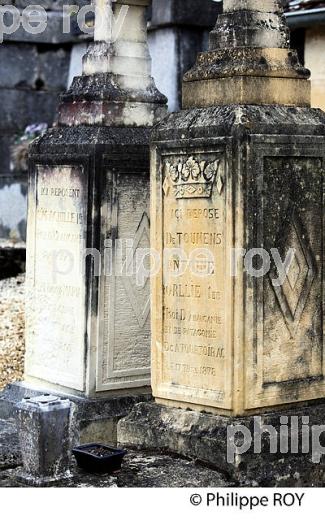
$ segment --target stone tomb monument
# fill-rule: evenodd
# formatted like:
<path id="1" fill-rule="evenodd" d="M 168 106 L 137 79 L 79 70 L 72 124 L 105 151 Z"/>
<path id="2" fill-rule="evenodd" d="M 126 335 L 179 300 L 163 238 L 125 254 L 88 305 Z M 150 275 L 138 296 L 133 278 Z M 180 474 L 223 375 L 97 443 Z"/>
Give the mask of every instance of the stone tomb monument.
<path id="1" fill-rule="evenodd" d="M 59 124 L 33 145 L 30 156 L 31 166 L 29 197 L 28 239 L 27 340 L 25 379 L 22 392 L 47 388 L 54 392 L 73 394 L 78 398 L 112 398 L 107 404 L 95 405 L 95 417 L 103 419 L 107 413 L 119 417 L 129 410 L 135 399 L 127 396 L 139 394 L 138 400 L 150 393 L 150 308 L 149 277 L 145 276 L 139 280 L 136 276 L 135 259 L 139 248 L 149 248 L 149 130 L 166 112 L 166 99 L 157 90 L 150 74 L 151 62 L 148 49 L 145 12 L 150 0 L 118 0 L 113 3 L 107 0 L 96 3 L 95 40 L 83 59 L 83 76 L 75 78 L 69 91 L 63 96 L 59 111 Z M 87 404 L 85 420 L 89 420 L 88 412 L 92 409 Z"/>
<path id="2" fill-rule="evenodd" d="M 164 267 L 152 281 L 152 385 L 157 404 L 137 405 L 131 416 L 120 423 L 119 438 L 120 443 L 164 448 L 220 465 L 226 450 L 226 427 L 237 422 L 220 416 L 246 416 L 323 399 L 325 395 L 323 266 L 324 262 L 324 192 L 325 116 L 322 111 L 311 109 L 309 72 L 300 65 L 295 51 L 290 50 L 289 33 L 279 0 L 224 0 L 224 11 L 211 34 L 209 51 L 199 55 L 195 67 L 184 76 L 183 111 L 168 117 L 155 129 L 152 140 L 152 244 L 165 258 Z M 213 413 L 216 417 L 180 410 L 176 408 Z M 325 420 L 324 410 L 317 419 Z"/>

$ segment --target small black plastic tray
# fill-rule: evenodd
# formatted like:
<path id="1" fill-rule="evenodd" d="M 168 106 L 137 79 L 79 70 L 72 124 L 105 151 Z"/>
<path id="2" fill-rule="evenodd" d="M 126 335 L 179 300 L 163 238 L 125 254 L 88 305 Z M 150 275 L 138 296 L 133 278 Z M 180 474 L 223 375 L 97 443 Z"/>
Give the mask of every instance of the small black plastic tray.
<path id="1" fill-rule="evenodd" d="M 110 473 L 120 469 L 123 458 L 127 452 L 124 450 L 115 448 L 107 445 L 96 443 L 88 444 L 75 447 L 72 451 L 76 459 L 78 466 L 90 473 Z"/>

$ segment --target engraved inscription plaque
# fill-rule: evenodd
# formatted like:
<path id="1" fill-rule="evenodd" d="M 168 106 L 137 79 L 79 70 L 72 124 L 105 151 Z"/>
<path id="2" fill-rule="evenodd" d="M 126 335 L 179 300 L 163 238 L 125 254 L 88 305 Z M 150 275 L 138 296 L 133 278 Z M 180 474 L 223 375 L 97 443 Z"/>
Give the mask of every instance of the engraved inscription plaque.
<path id="1" fill-rule="evenodd" d="M 155 329 L 154 360 L 156 375 L 154 382 L 154 391 L 156 396 L 177 401 L 189 402 L 207 407 L 214 406 L 222 408 L 227 405 L 229 380 L 227 373 L 229 354 L 227 347 L 227 324 L 225 274 L 228 267 L 226 260 L 227 222 L 226 206 L 227 186 L 224 157 L 222 153 L 212 152 L 189 155 L 175 154 L 162 157 L 162 210 L 161 259 L 162 263 L 161 284 L 161 335 Z M 154 243 L 160 245 L 159 236 L 155 231 Z M 157 224 L 161 218 L 157 215 Z"/>
<path id="2" fill-rule="evenodd" d="M 255 136 L 247 148 L 247 162 L 243 161 L 234 168 L 228 157 L 230 147 L 209 152 L 153 151 L 153 167 L 156 172 L 151 213 L 154 221 L 152 240 L 163 259 L 161 270 L 154 279 L 152 295 L 153 313 L 153 391 L 158 402 L 203 411 L 240 416 L 287 403 L 308 401 L 322 397 L 325 391 L 325 363 L 323 333 L 324 311 L 323 271 L 324 259 L 324 160 L 312 140 L 303 139 L 304 152 L 295 154 L 284 138 Z"/>
<path id="3" fill-rule="evenodd" d="M 29 210 L 28 247 L 29 253 L 27 278 L 28 284 L 27 299 L 27 341 L 26 376 L 43 379 L 55 384 L 69 387 L 82 391 L 84 387 L 84 369 L 86 317 L 85 293 L 84 254 L 86 241 L 87 217 L 87 187 L 84 180 L 82 166 L 48 166 L 38 165 L 36 177 L 29 196 Z"/>

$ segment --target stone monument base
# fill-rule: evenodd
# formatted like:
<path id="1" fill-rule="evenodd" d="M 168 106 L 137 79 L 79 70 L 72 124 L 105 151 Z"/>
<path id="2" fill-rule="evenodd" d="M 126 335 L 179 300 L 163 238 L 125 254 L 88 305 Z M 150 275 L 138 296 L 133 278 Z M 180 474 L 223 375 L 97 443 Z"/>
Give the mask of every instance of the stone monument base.
<path id="1" fill-rule="evenodd" d="M 52 487 L 56 484 L 63 483 L 72 479 L 73 475 L 69 470 L 65 475 L 61 475 L 58 477 L 50 477 L 46 478 L 46 477 L 35 478 L 30 476 L 26 474 L 22 471 L 18 471 L 15 477 L 17 482 L 22 484 L 28 487 Z"/>
<path id="2" fill-rule="evenodd" d="M 163 406 L 155 403 L 141 403 L 136 405 L 129 416 L 120 421 L 118 425 L 118 444 L 131 448 L 175 454 L 206 464 L 235 481 L 238 486 L 282 487 L 325 486 L 325 425 L 325 403 L 321 403 L 265 413 L 254 417 L 230 418 Z M 243 442 L 245 442 L 246 451 L 244 451 Z M 238 453 L 234 453 L 236 444 Z"/>
<path id="3" fill-rule="evenodd" d="M 95 442 L 111 443 L 116 444 L 117 436 L 117 424 L 119 420 L 130 413 L 134 405 L 142 401 L 147 401 L 151 399 L 150 388 L 139 389 L 139 394 L 135 393 L 95 399 L 80 397 L 64 393 L 59 393 L 51 389 L 47 393 L 67 399 L 76 404 L 76 428 L 78 432 L 78 442 L 81 444 Z M 15 383 L 7 386 L 5 390 L 0 393 L 0 419 L 5 420 L 14 416 L 15 412 L 15 405 L 25 398 L 43 395 L 48 390 L 44 389 L 36 389 L 25 383 Z"/>

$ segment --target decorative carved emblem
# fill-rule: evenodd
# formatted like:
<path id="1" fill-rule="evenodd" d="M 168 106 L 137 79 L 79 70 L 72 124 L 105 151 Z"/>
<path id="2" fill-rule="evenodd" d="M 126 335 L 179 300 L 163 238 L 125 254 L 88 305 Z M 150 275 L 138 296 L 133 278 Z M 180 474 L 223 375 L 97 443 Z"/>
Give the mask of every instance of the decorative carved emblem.
<path id="1" fill-rule="evenodd" d="M 293 211 L 290 219 L 290 223 L 286 230 L 284 230 L 285 240 L 287 248 L 292 248 L 295 252 L 285 281 L 281 287 L 272 286 L 277 298 L 283 316 L 291 336 L 294 337 L 297 328 L 308 300 L 312 285 L 317 274 L 317 270 L 315 257 L 303 228 L 303 225 L 296 211 Z"/>
<path id="2" fill-rule="evenodd" d="M 208 163 L 206 160 L 198 161 L 192 156 L 185 160 L 180 159 L 172 163 L 167 161 L 165 165 L 165 178 L 163 186 L 164 192 L 167 197 L 171 189 L 176 199 L 205 198 L 210 198 L 212 194 L 212 188 L 218 176 L 217 187 L 220 196 L 224 187 L 224 181 L 219 172 L 220 162 L 220 158 Z"/>

